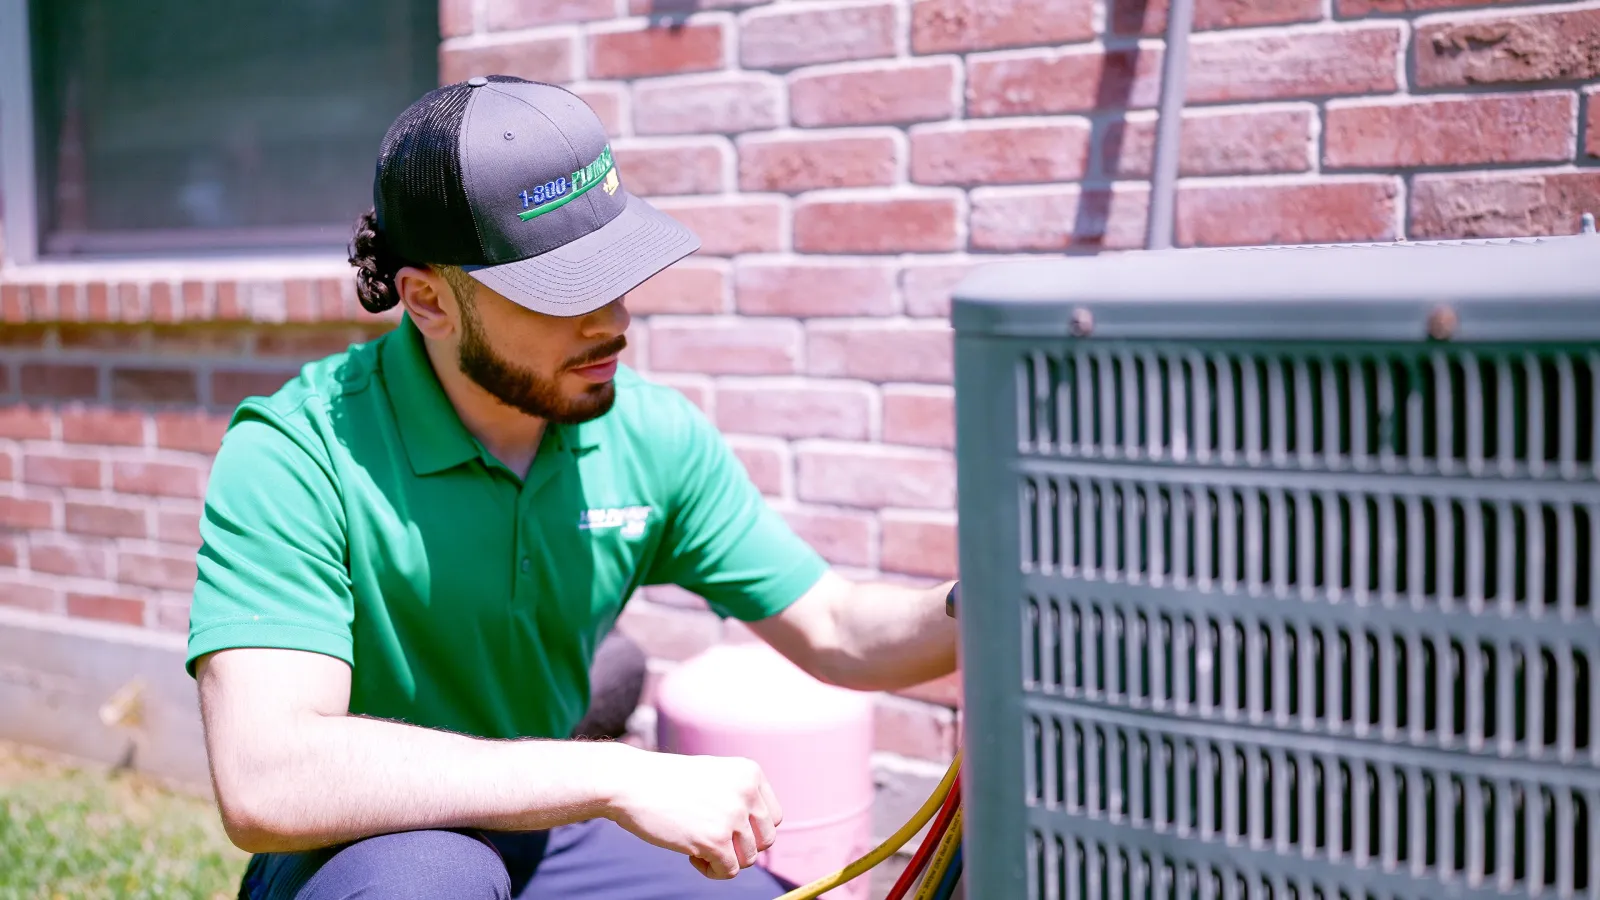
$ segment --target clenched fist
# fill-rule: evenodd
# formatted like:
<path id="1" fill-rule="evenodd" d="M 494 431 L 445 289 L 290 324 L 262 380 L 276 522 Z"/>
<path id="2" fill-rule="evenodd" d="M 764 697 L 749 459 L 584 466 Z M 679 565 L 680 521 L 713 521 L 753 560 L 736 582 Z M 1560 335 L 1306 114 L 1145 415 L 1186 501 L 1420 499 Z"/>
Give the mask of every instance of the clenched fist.
<path id="1" fill-rule="evenodd" d="M 701 873 L 712 879 L 729 879 L 756 863 L 757 854 L 774 845 L 776 827 L 782 822 L 782 810 L 761 768 L 751 760 L 731 757 L 688 756 L 629 749 L 613 773 L 606 799 L 606 817 L 650 843 L 684 853 Z"/>

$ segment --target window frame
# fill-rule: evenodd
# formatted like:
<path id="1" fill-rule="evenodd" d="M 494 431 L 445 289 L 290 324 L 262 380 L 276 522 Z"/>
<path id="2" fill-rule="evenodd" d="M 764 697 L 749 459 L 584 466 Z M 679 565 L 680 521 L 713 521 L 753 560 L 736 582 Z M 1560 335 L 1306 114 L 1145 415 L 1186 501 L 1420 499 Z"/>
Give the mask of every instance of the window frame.
<path id="1" fill-rule="evenodd" d="M 0 265 L 28 265 L 39 261 L 37 166 L 34 156 L 35 138 L 32 62 L 28 0 L 0 0 L 0 226 L 3 230 L 4 250 Z"/>

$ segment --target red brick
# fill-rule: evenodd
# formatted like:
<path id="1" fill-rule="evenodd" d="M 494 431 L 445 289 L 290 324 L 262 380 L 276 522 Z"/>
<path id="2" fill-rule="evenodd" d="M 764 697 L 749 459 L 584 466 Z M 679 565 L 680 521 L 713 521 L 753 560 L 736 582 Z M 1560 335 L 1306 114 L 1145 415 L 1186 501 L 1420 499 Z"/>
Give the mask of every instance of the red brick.
<path id="1" fill-rule="evenodd" d="M 213 372 L 211 378 L 211 402 L 214 407 L 235 408 L 245 399 L 252 396 L 269 396 L 275 393 L 298 374 L 298 370 L 286 369 L 274 371 L 239 371 L 221 370 Z"/>
<path id="2" fill-rule="evenodd" d="M 920 759 L 945 762 L 953 758 L 956 742 L 955 717 L 951 711 L 941 707 L 882 694 L 875 701 L 874 747 L 876 751 Z"/>
<path id="3" fill-rule="evenodd" d="M 912 322 L 841 322 L 817 321 L 807 324 L 808 373 L 817 376 L 856 378 L 879 382 L 890 381 L 949 384 L 953 373 L 953 334 L 946 323 Z"/>
<path id="4" fill-rule="evenodd" d="M 1540 173 L 1505 172 L 1456 175 L 1417 175 L 1411 189 L 1410 237 L 1418 239 L 1449 238 L 1482 238 L 1572 234 L 1580 230 L 1581 213 L 1600 210 L 1600 170 Z"/>
<path id="5" fill-rule="evenodd" d="M 98 371 L 94 366 L 51 363 L 25 363 L 20 366 L 19 385 L 21 395 L 26 399 L 56 400 L 93 399 L 98 396 Z"/>
<path id="6" fill-rule="evenodd" d="M 970 240 L 974 249 L 1006 251 L 1057 251 L 1077 247 L 1129 249 L 1145 246 L 1147 190 L 1141 187 L 1116 186 L 1110 191 L 1092 191 L 1086 195 L 1075 185 L 1064 186 L 983 188 L 974 190 L 971 197 Z"/>
<path id="7" fill-rule="evenodd" d="M 633 84 L 633 122 L 635 133 L 642 135 L 713 133 L 730 134 L 776 128 L 783 124 L 783 83 L 775 76 L 762 73 L 720 73 L 713 76 L 653 79 Z"/>
<path id="8" fill-rule="evenodd" d="M 729 446 L 746 470 L 752 482 L 763 495 L 774 498 L 784 497 L 787 493 L 785 487 L 790 469 L 789 448 L 783 442 L 765 438 L 754 438 L 736 435 L 726 438 Z"/>
<path id="9" fill-rule="evenodd" d="M 714 388 L 711 381 L 708 377 L 692 375 L 672 375 L 653 372 L 648 379 L 653 383 L 675 390 L 682 394 L 703 413 L 710 417 L 714 411 Z"/>
<path id="10" fill-rule="evenodd" d="M 131 625 L 142 625 L 144 620 L 144 602 L 138 599 L 122 596 L 68 593 L 66 599 L 67 615 L 77 618 L 95 619 Z"/>
<path id="11" fill-rule="evenodd" d="M 161 356 L 180 355 L 192 355 L 216 357 L 243 356 L 247 351 L 250 332 L 235 325 L 203 326 L 192 324 L 175 326 L 157 326 L 148 330 L 149 349 L 152 354 Z M 112 348 L 130 339 L 112 331 L 110 338 Z M 259 335 L 269 341 L 274 330 L 269 330 Z"/>
<path id="12" fill-rule="evenodd" d="M 292 359 L 298 363 L 322 358 L 347 351 L 351 345 L 361 339 L 359 332 L 352 328 L 300 327 L 289 327 L 264 329 L 256 336 L 255 352 L 256 356 Z"/>
<path id="13" fill-rule="evenodd" d="M 40 486 L 98 489 L 103 486 L 102 467 L 100 460 L 93 458 L 65 456 L 57 454 L 28 452 L 24 454 L 22 462 L 22 481 Z"/>
<path id="14" fill-rule="evenodd" d="M 956 285 L 975 267 L 976 263 L 953 263 L 934 259 L 909 261 L 904 267 L 901 278 L 901 287 L 905 313 L 912 316 L 947 318 L 950 314 L 951 294 Z"/>
<path id="15" fill-rule="evenodd" d="M 147 303 L 139 284 L 123 282 L 116 285 L 115 304 L 116 315 L 123 323 L 141 323 L 149 320 Z"/>
<path id="16" fill-rule="evenodd" d="M 18 466 L 13 455 L 9 451 L 0 450 L 0 482 L 12 481 L 16 477 L 18 470 Z"/>
<path id="17" fill-rule="evenodd" d="M 1476 7 L 1498 4 L 1502 0 L 1336 0 L 1337 13 L 1340 17 L 1351 18 L 1360 18 L 1376 14 L 1422 12 L 1442 9 Z"/>
<path id="18" fill-rule="evenodd" d="M 53 524 L 53 507 L 49 501 L 37 499 L 0 495 L 0 528 L 6 528 L 24 530 L 38 530 L 51 528 Z"/>
<path id="19" fill-rule="evenodd" d="M 123 327 L 98 324 L 77 325 L 69 324 L 57 327 L 58 344 L 64 349 L 116 352 L 125 352 L 130 349 L 143 350 L 143 330 L 134 330 Z"/>
<path id="20" fill-rule="evenodd" d="M 180 292 L 184 318 L 192 320 L 199 319 L 209 318 L 208 293 L 208 285 L 198 281 L 186 281 L 181 284 Z"/>
<path id="21" fill-rule="evenodd" d="M 8 324 L 4 329 L 0 329 L 0 347 L 23 347 L 36 348 L 43 347 L 50 331 L 50 326 L 43 324 Z M 17 285 L 0 285 L 0 289 L 17 290 Z"/>
<path id="22" fill-rule="evenodd" d="M 627 119 L 625 112 L 626 98 L 626 89 L 622 86 L 610 84 L 594 84 L 580 87 L 568 86 L 569 90 L 585 102 L 600 120 L 607 134 L 613 136 L 623 133 Z"/>
<path id="23" fill-rule="evenodd" d="M 24 582 L 4 575 L 0 575 L 0 605 L 40 612 L 55 612 L 59 610 L 61 602 L 61 595 L 59 591 L 43 586 Z"/>
<path id="24" fill-rule="evenodd" d="M 208 414 L 196 411 L 158 413 L 154 416 L 156 432 L 156 446 L 166 449 L 212 454 L 216 454 L 229 420 L 228 416 Z"/>
<path id="25" fill-rule="evenodd" d="M 742 253 L 771 252 L 781 249 L 782 223 L 785 211 L 784 201 L 780 198 L 736 196 L 709 198 L 670 198 L 654 201 L 657 207 L 677 219 L 699 236 L 701 243 L 700 254 L 707 256 L 731 256 Z"/>
<path id="26" fill-rule="evenodd" d="M 0 568 L 16 568 L 20 561 L 20 552 L 21 542 L 20 537 L 0 535 Z"/>
<path id="27" fill-rule="evenodd" d="M 629 25 L 619 29 L 591 32 L 588 39 L 588 75 L 595 79 L 624 78 L 717 70 L 724 67 L 726 30 L 722 22 L 700 22 L 672 26 L 656 25 Z"/>
<path id="28" fill-rule="evenodd" d="M 18 404 L 0 406 L 0 438 L 23 440 L 44 440 L 52 437 L 52 416 L 48 408 L 42 408 Z"/>
<path id="29" fill-rule="evenodd" d="M 916 0 L 912 6 L 911 51 L 919 54 L 955 52 L 1037 45 L 1053 45 L 1091 40 L 1095 37 L 1093 0 Z"/>
<path id="30" fill-rule="evenodd" d="M 882 439 L 884 443 L 927 446 L 943 449 L 953 449 L 955 440 L 954 398 L 952 389 L 939 386 L 919 386 L 893 385 L 884 387 L 882 402 Z"/>
<path id="31" fill-rule="evenodd" d="M 112 486 L 115 491 L 122 493 L 189 498 L 197 499 L 202 496 L 206 473 L 201 465 L 151 462 L 133 462 L 117 461 L 112 464 Z"/>
<path id="32" fill-rule="evenodd" d="M 440 36 L 445 38 L 461 36 L 472 33 L 475 29 L 475 19 L 474 8 L 477 0 L 441 0 L 439 7 L 439 22 Z"/>
<path id="33" fill-rule="evenodd" d="M 839 260 L 755 261 L 740 261 L 735 272 L 735 293 L 738 312 L 745 315 L 775 315 L 799 317 L 889 315 L 895 311 L 895 273 L 892 265 L 870 262 L 862 263 Z"/>
<path id="34" fill-rule="evenodd" d="M 801 501 L 867 508 L 894 507 L 948 509 L 955 504 L 955 470 L 953 460 L 948 453 L 867 444 L 819 443 L 800 444 L 797 456 L 798 496 Z"/>
<path id="35" fill-rule="evenodd" d="M 614 18 L 616 11 L 615 0 L 492 0 L 487 6 L 489 29 L 493 31 L 512 30 L 549 25 L 555 25 Z"/>
<path id="36" fill-rule="evenodd" d="M 895 132 L 876 129 L 860 129 L 834 133 L 805 135 L 745 135 L 738 143 L 740 189 L 746 191 L 772 191 L 794 193 L 817 189 L 891 185 L 896 178 L 899 143 Z"/>
<path id="37" fill-rule="evenodd" d="M 620 364 L 640 371 L 648 369 L 649 347 L 649 321 L 637 321 L 627 330 L 626 343 L 619 355 Z"/>
<path id="38" fill-rule="evenodd" d="M 69 443 L 141 446 L 145 444 L 145 416 L 141 413 L 129 411 L 115 411 L 99 408 L 65 410 L 61 412 L 62 440 Z"/>
<path id="39" fill-rule="evenodd" d="M 1353 26 L 1319 26 L 1262 34 L 1254 31 L 1237 33 L 1224 32 L 1196 35 L 1191 42 L 1186 96 L 1189 103 L 1285 99 L 1344 94 L 1388 93 L 1397 90 L 1398 65 L 1404 47 L 1402 25 L 1391 23 L 1376 23 Z"/>
<path id="40" fill-rule="evenodd" d="M 1500 163 L 1565 161 L 1572 157 L 1571 138 L 1577 123 L 1576 96 L 1569 92 L 1535 92 L 1511 95 L 1488 95 L 1443 99 L 1421 99 L 1338 101 L 1328 103 L 1324 129 L 1324 166 L 1331 167 L 1388 168 L 1414 166 L 1451 166 Z"/>
<path id="41" fill-rule="evenodd" d="M 895 56 L 897 23 L 895 4 L 886 0 L 869 0 L 842 6 L 786 6 L 761 8 L 744 14 L 740 21 L 740 64 L 746 69 L 783 69 L 812 64 Z"/>
<path id="42" fill-rule="evenodd" d="M 797 203 L 794 216 L 794 244 L 797 251 L 816 253 L 882 253 L 950 251 L 959 247 L 958 223 L 961 210 L 959 198 L 952 196 L 905 197 L 849 197 L 834 195 L 802 197 Z"/>
<path id="43" fill-rule="evenodd" d="M 619 174 L 623 185 L 628 191 L 643 196 L 681 194 L 708 194 L 722 192 L 726 186 L 724 175 L 732 150 L 726 139 L 715 137 L 618 141 L 613 144 Z"/>
<path id="44" fill-rule="evenodd" d="M 959 670 L 951 674 L 920 685 L 894 692 L 897 696 L 952 708 L 960 708 L 963 704 L 963 681 L 962 674 Z"/>
<path id="45" fill-rule="evenodd" d="M 200 515 L 195 512 L 160 510 L 157 514 L 156 539 L 162 542 L 187 547 L 199 547 L 201 541 L 199 529 Z"/>
<path id="46" fill-rule="evenodd" d="M 1193 15 L 1193 28 L 1197 31 L 1318 21 L 1323 17 L 1322 0 L 1197 0 Z M 1164 36 L 1167 25 L 1168 0 L 1110 0 L 1110 20 L 1114 34 Z"/>
<path id="47" fill-rule="evenodd" d="M 1181 132 L 1179 174 L 1192 176 L 1307 172 L 1311 167 L 1312 128 L 1316 111 L 1310 106 L 1297 105 L 1292 107 L 1278 107 L 1189 111 L 1184 114 Z M 1107 130 L 1102 150 L 1103 169 L 1114 178 L 1148 178 L 1152 172 L 1156 117 L 1149 113 L 1132 113 L 1126 124 L 1112 123 Z"/>
<path id="48" fill-rule="evenodd" d="M 1594 88 L 1587 88 L 1584 93 L 1584 100 L 1585 108 L 1583 118 L 1587 124 L 1584 136 L 1584 153 L 1590 158 L 1600 158 L 1600 122 L 1596 118 L 1600 113 L 1595 99 L 1600 93 L 1600 89 Z"/>
<path id="49" fill-rule="evenodd" d="M 727 308 L 728 282 L 728 264 L 723 260 L 688 258 L 657 274 L 627 294 L 626 306 L 632 313 L 646 315 L 664 313 L 687 314 L 724 312 Z"/>
<path id="50" fill-rule="evenodd" d="M 65 531 L 70 533 L 106 537 L 142 538 L 146 536 L 146 516 L 142 510 L 99 504 L 67 502 L 65 506 Z"/>
<path id="51" fill-rule="evenodd" d="M 159 555 L 128 552 L 120 552 L 118 556 L 118 581 L 124 584 L 187 592 L 193 589 L 198 574 L 194 554 L 163 554 Z"/>
<path id="52" fill-rule="evenodd" d="M 1091 129 L 1085 119 L 1071 119 L 940 123 L 913 128 L 910 137 L 910 181 L 921 184 L 960 185 L 1057 182 L 1081 179 L 1087 169 Z"/>
<path id="53" fill-rule="evenodd" d="M 847 510 L 836 510 L 814 507 L 796 507 L 784 511 L 783 516 L 792 530 L 804 541 L 832 564 L 865 568 L 872 568 L 873 532 L 873 515 Z"/>
<path id="54" fill-rule="evenodd" d="M 2 284 L 0 288 L 0 320 L 9 323 L 21 323 L 27 321 L 28 317 L 27 308 L 23 286 L 15 284 Z"/>
<path id="55" fill-rule="evenodd" d="M 676 608 L 635 598 L 627 603 L 617 622 L 617 628 L 639 645 L 649 658 L 676 661 L 687 660 L 719 643 L 722 632 L 722 621 L 708 612 Z"/>
<path id="56" fill-rule="evenodd" d="M 1161 57 L 1159 50 L 1118 50 L 1107 52 L 1094 48 L 1084 47 L 1053 50 L 1014 52 L 970 56 L 967 66 L 966 107 L 968 117 L 983 117 L 1083 112 L 1099 109 L 1152 108 L 1159 98 Z"/>
<path id="57" fill-rule="evenodd" d="M 55 318 L 56 314 L 55 303 L 55 292 L 50 284 L 34 284 L 27 287 L 27 300 L 30 321 L 49 321 Z"/>
<path id="58" fill-rule="evenodd" d="M 1600 7 L 1588 5 L 1579 9 L 1560 9 L 1492 17 L 1476 16 L 1426 21 L 1417 25 L 1413 41 L 1416 87 L 1430 88 L 1483 84 L 1581 80 L 1600 77 Z"/>
<path id="59" fill-rule="evenodd" d="M 160 403 L 174 403 L 193 404 L 198 401 L 198 389 L 195 371 L 187 369 L 169 369 L 120 367 L 113 368 L 111 375 L 111 398 L 114 403 L 129 404 Z"/>
<path id="60" fill-rule="evenodd" d="M 36 535 L 30 542 L 28 556 L 30 570 L 41 573 L 71 577 L 104 580 L 111 578 L 111 553 L 106 548 L 81 541 Z"/>
<path id="61" fill-rule="evenodd" d="M 83 307 L 84 314 L 82 318 L 92 321 L 105 321 L 112 318 L 109 285 L 103 282 L 91 282 L 86 286 Z"/>
<path id="62" fill-rule="evenodd" d="M 177 321 L 180 317 L 180 311 L 178 301 L 170 283 L 157 281 L 150 284 L 149 289 L 150 315 L 151 321 L 170 322 Z"/>
<path id="63" fill-rule="evenodd" d="M 57 315 L 61 321 L 72 321 L 82 317 L 82 303 L 85 292 L 82 285 L 67 283 L 57 285 Z"/>
<path id="64" fill-rule="evenodd" d="M 574 36 L 561 36 L 499 40 L 466 46 L 444 45 L 440 51 L 440 80 L 444 84 L 458 83 L 472 77 L 499 74 L 518 76 L 529 80 L 558 83 L 572 80 L 577 74 L 577 48 Z M 226 314 L 238 308 L 238 298 L 231 282 L 219 285 L 218 299 L 219 313 Z"/>
<path id="65" fill-rule="evenodd" d="M 1270 183 L 1190 185 L 1180 189 L 1176 212 L 1176 242 L 1183 246 L 1222 246 L 1395 240 L 1396 236 L 1400 187 L 1397 179 L 1382 177 L 1329 180 L 1311 183 L 1274 184 Z"/>
<path id="66" fill-rule="evenodd" d="M 880 568 L 886 571 L 945 579 L 955 579 L 958 573 L 957 531 L 953 515 L 885 511 L 880 514 L 881 533 Z"/>
<path id="67" fill-rule="evenodd" d="M 792 374 L 798 371 L 803 336 L 797 322 L 777 320 L 732 320 L 708 319 L 704 320 L 658 320 L 653 323 L 653 350 L 652 369 L 660 371 L 692 372 L 715 375 L 736 374 L 761 375 Z"/>
<path id="68" fill-rule="evenodd" d="M 216 316 L 219 321 L 236 320 L 249 318 L 247 309 L 236 282 L 224 281 L 216 284 Z M 462 80 L 467 76 L 453 77 L 455 73 L 450 73 L 444 68 L 449 57 L 441 51 L 441 76 L 446 83 Z M 484 62 L 484 68 L 494 71 L 498 69 L 490 64 L 491 60 Z"/>
<path id="69" fill-rule="evenodd" d="M 869 434 L 873 400 L 871 388 L 863 385 L 786 380 L 721 383 L 717 389 L 716 423 L 725 432 L 768 435 L 790 438 L 825 437 L 852 440 L 866 440 Z"/>
<path id="70" fill-rule="evenodd" d="M 895 124 L 946 119 L 958 114 L 957 64 L 949 59 L 860 63 L 794 72 L 789 79 L 791 119 L 796 126 L 808 127 L 877 124 Z"/>

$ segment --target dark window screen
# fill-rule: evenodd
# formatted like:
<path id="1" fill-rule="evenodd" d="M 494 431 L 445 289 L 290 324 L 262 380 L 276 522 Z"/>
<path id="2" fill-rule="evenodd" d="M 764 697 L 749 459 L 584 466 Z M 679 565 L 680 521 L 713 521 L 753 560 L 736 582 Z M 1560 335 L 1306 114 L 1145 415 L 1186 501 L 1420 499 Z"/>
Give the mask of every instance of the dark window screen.
<path id="1" fill-rule="evenodd" d="M 319 249 L 345 246 L 355 218 L 371 204 L 373 168 L 383 133 L 398 112 L 437 83 L 438 0 L 240 0 L 200 5 L 190 0 L 36 0 L 32 5 L 41 250 L 50 255 L 293 248 Z"/>

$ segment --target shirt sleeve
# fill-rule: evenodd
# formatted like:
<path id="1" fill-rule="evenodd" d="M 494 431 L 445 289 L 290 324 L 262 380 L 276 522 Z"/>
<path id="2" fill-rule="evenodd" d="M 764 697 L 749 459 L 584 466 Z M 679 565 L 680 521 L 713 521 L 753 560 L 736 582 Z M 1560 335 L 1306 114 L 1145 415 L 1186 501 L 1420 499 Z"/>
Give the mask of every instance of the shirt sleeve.
<path id="1" fill-rule="evenodd" d="M 718 431 L 693 404 L 675 393 L 672 401 L 682 406 L 675 450 L 665 461 L 676 488 L 663 542 L 647 582 L 653 584 L 673 583 L 703 597 L 716 615 L 751 622 L 777 614 L 798 599 L 822 577 L 829 565 L 770 508 Z"/>
<path id="2" fill-rule="evenodd" d="M 200 526 L 202 543 L 197 560 L 198 575 L 192 601 L 186 668 L 192 676 L 196 659 L 215 650 L 248 647 L 295 649 L 328 654 L 353 665 L 351 627 L 354 605 L 346 558 L 345 522 L 331 467 L 316 441 L 265 414 L 243 411 L 225 434 L 210 476 Z"/>

